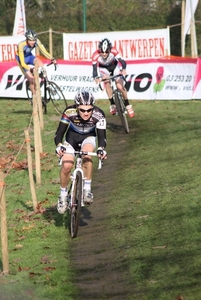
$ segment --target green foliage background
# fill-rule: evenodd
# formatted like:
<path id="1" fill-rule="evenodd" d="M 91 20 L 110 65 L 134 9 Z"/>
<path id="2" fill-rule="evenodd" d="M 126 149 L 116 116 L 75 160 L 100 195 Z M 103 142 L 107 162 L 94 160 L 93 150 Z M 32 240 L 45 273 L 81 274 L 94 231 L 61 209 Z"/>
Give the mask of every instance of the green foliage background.
<path id="1" fill-rule="evenodd" d="M 88 0 L 24 0 L 25 6 L 27 28 L 32 28 L 37 32 L 42 34 L 41 38 L 45 46 L 48 47 L 49 40 L 48 31 L 51 27 L 53 31 L 53 42 L 54 56 L 58 58 L 63 57 L 62 38 L 62 33 L 78 33 L 83 32 L 84 28 L 83 13 L 83 6 L 86 10 L 86 32 L 122 31 L 127 30 L 144 30 L 170 27 L 171 51 L 171 55 L 181 55 L 181 8 L 182 0 L 101 0 L 102 1 Z M 0 7 L 0 35 L 12 35 L 13 30 L 16 6 L 16 0 L 2 0 L 2 4 Z M 195 15 L 198 51 L 198 55 L 201 56 L 201 21 L 199 21 L 201 13 L 201 2 L 199 2 Z M 190 44 L 190 36 L 186 37 L 186 55 L 191 55 Z"/>

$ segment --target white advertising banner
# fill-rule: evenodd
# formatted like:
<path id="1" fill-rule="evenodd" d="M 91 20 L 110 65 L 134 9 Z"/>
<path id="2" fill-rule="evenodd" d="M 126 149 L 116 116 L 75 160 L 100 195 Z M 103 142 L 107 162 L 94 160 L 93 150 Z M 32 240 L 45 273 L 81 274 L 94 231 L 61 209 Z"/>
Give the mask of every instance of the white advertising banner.
<path id="1" fill-rule="evenodd" d="M 131 31 L 113 32 L 87 33 L 75 34 L 77 33 L 67 34 L 63 33 L 63 51 L 64 59 L 67 60 L 91 61 L 91 57 L 93 53 L 97 48 L 100 40 L 105 37 L 109 38 L 113 44 L 118 49 L 122 56 L 125 60 L 158 58 L 170 55 L 170 46 L 169 29 L 156 29 L 158 30 Z M 22 41 L 23 39 L 22 35 L 17 35 L 15 36 L 4 36 L 0 37 L 0 62 L 14 60 L 15 58 L 15 53 L 18 43 Z"/>
<path id="2" fill-rule="evenodd" d="M 90 61 L 93 53 L 98 47 L 99 41 L 104 38 L 108 38 L 111 42 L 113 46 L 117 48 L 121 55 L 125 60 L 142 59 L 158 58 L 170 55 L 170 47 L 169 28 L 165 29 L 149 30 L 110 32 L 82 33 L 63 34 L 63 54 L 65 60 L 79 60 Z"/>
<path id="3" fill-rule="evenodd" d="M 9 61 L 14 60 L 15 58 L 15 54 L 17 47 L 17 46 L 23 39 L 23 37 L 21 36 L 3 36 L 5 37 L 0 37 L 0 62 Z M 25 37 L 24 38 L 25 40 Z"/>
<path id="4" fill-rule="evenodd" d="M 170 57 L 169 59 L 147 60 L 128 61 L 127 68 L 127 81 L 126 85 L 128 92 L 129 99 L 134 100 L 191 100 L 195 94 L 196 99 L 201 99 L 201 90 L 198 75 L 196 85 L 194 83 L 195 73 L 200 74 L 199 68 L 201 64 L 199 59 L 186 59 Z M 92 77 L 92 68 L 91 63 L 87 62 L 65 61 L 61 59 L 58 63 L 58 68 L 55 72 L 53 65 L 47 68 L 49 81 L 50 80 L 54 81 L 62 90 L 67 100 L 68 99 L 73 99 L 75 94 L 79 89 L 86 88 L 93 92 L 96 99 L 107 99 L 106 91 L 102 92 L 95 83 Z M 15 62 L 5 63 L 0 63 L 0 98 L 27 98 L 25 88 L 25 79 Z"/>

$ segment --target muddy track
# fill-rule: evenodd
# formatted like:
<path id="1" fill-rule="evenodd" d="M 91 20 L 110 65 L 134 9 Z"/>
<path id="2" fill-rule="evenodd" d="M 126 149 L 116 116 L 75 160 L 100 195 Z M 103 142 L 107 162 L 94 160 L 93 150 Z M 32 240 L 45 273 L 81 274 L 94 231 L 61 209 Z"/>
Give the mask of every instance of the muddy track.
<path id="1" fill-rule="evenodd" d="M 73 268 L 76 270 L 76 276 L 74 282 L 79 291 L 78 300 L 106 299 L 108 300 L 112 299 L 119 300 L 128 299 L 132 294 L 132 286 L 128 284 L 129 278 L 128 270 L 122 268 L 123 262 L 119 260 L 118 250 L 112 242 L 110 227 L 110 221 L 108 215 L 108 211 L 110 207 L 107 196 L 114 187 L 115 189 L 115 184 L 112 180 L 113 174 L 118 171 L 118 161 L 121 159 L 123 152 L 125 156 L 127 141 L 132 134 L 125 134 L 120 124 L 118 117 L 109 117 L 107 121 L 108 123 L 108 128 L 112 133 L 108 141 L 108 158 L 101 171 L 95 171 L 93 175 L 93 183 L 94 203 L 88 208 L 83 208 L 79 230 L 77 238 L 72 240 L 71 247 L 71 259 Z M 112 153 L 112 149 L 118 149 L 118 152 Z"/>

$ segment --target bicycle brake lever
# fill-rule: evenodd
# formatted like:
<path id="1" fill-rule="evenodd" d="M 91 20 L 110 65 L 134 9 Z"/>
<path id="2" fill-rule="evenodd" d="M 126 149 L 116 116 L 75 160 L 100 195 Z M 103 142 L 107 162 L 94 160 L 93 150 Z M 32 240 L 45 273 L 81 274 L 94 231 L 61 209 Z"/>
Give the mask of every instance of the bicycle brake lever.
<path id="1" fill-rule="evenodd" d="M 63 146 L 61 146 L 61 151 L 64 152 L 66 151 L 66 148 Z"/>
<path id="2" fill-rule="evenodd" d="M 103 89 L 100 83 L 99 82 L 99 87 L 102 92 L 103 90 Z"/>
<path id="3" fill-rule="evenodd" d="M 56 72 L 58 65 L 57 64 L 54 64 L 54 69 Z M 53 61 L 52 61 L 48 64 L 46 65 L 49 66 L 53 64 Z"/>

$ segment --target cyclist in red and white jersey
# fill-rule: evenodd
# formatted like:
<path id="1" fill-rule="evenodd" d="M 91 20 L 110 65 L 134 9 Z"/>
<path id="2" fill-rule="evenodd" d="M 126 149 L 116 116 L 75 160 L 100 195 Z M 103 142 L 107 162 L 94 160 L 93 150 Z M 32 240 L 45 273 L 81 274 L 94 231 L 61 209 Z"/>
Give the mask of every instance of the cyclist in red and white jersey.
<path id="1" fill-rule="evenodd" d="M 33 96 L 36 92 L 35 89 L 35 85 L 33 73 L 33 67 L 37 65 L 39 67 L 43 67 L 43 63 L 39 58 L 32 54 L 32 51 L 38 46 L 39 49 L 44 56 L 49 59 L 55 64 L 57 63 L 56 59 L 53 58 L 47 51 L 41 42 L 37 37 L 37 35 L 35 31 L 30 29 L 26 31 L 25 35 L 26 39 L 18 44 L 16 54 L 16 60 L 22 72 L 25 76 L 29 82 L 30 86 L 30 91 L 31 89 Z"/>
<path id="2" fill-rule="evenodd" d="M 105 37 L 99 44 L 98 49 L 93 53 L 92 57 L 93 77 L 95 80 L 96 84 L 100 84 L 101 78 L 106 78 L 110 76 L 116 75 L 120 73 L 125 76 L 126 74 L 126 63 L 124 59 L 120 55 L 117 49 L 113 47 L 110 41 Z M 124 87 L 124 83 L 123 78 L 119 77 L 115 79 L 115 81 L 117 87 L 121 92 L 123 96 L 128 115 L 132 118 L 134 116 L 134 111 L 131 104 L 129 102 L 126 88 Z M 110 81 L 104 81 L 106 90 L 110 103 L 110 113 L 115 116 L 116 113 L 116 106 L 114 100 L 111 86 Z"/>

